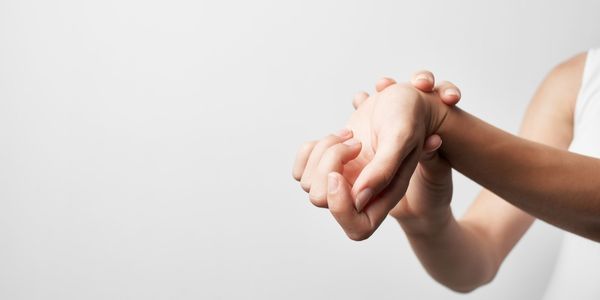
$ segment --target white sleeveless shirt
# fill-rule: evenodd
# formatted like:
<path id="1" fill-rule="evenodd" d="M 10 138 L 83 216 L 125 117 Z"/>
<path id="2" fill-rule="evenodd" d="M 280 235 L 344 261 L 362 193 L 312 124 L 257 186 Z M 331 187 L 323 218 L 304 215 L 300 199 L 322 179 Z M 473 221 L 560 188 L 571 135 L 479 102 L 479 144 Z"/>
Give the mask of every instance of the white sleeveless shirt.
<path id="1" fill-rule="evenodd" d="M 545 294 L 545 300 L 564 299 L 576 299 L 580 300 L 595 299 L 600 299 L 600 243 L 578 236 L 566 231 L 554 271 Z M 600 158 L 600 48 L 588 51 L 580 89 L 576 102 L 574 121 L 574 136 L 569 151 Z"/>

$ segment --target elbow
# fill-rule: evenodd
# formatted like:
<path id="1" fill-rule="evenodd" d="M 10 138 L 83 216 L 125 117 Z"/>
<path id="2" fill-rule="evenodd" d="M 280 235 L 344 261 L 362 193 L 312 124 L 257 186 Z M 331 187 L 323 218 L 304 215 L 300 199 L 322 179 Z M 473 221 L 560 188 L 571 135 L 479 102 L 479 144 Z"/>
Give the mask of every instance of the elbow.
<path id="1" fill-rule="evenodd" d="M 488 269 L 476 276 L 474 276 L 477 272 L 470 273 L 471 276 L 464 277 L 460 278 L 458 276 L 454 277 L 450 280 L 443 281 L 438 279 L 434 277 L 436 280 L 447 288 L 457 293 L 463 294 L 467 294 L 472 292 L 481 287 L 484 286 L 493 281 L 497 273 L 498 268 L 486 268 Z"/>
<path id="2" fill-rule="evenodd" d="M 468 294 L 485 285 L 492 281 L 492 279 L 490 279 L 482 282 L 472 283 L 463 283 L 457 284 L 459 283 L 451 284 L 444 284 L 447 288 L 457 293 L 464 294 Z"/>
<path id="3" fill-rule="evenodd" d="M 470 293 L 478 288 L 478 286 L 447 286 L 449 289 L 455 292 L 462 294 L 466 294 Z"/>
<path id="4" fill-rule="evenodd" d="M 458 285 L 454 286 L 450 285 L 446 285 L 446 287 L 453 291 L 457 293 L 463 294 L 467 294 L 472 292 L 478 288 L 479 286 L 480 285 L 464 286 Z"/>
<path id="5" fill-rule="evenodd" d="M 592 240 L 598 243 L 600 243 L 600 219 L 599 219 L 595 221 L 593 225 L 589 226 L 581 233 L 575 233 Z"/>
<path id="6" fill-rule="evenodd" d="M 586 216 L 586 218 L 580 218 L 578 223 L 573 222 L 573 223 L 561 226 L 565 230 L 577 235 L 595 242 L 600 243 L 600 211 L 594 213 L 594 215 Z"/>

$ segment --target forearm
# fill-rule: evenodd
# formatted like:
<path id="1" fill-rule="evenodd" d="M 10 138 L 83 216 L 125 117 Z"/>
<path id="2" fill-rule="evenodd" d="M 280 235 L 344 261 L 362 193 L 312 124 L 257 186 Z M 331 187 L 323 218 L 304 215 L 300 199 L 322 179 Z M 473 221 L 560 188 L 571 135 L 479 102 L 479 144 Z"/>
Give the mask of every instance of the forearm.
<path id="1" fill-rule="evenodd" d="M 397 219 L 405 232 L 413 250 L 428 273 L 436 280 L 442 284 L 458 292 L 469 292 L 482 285 L 492 280 L 496 273 L 499 265 L 493 252 L 490 248 L 490 244 L 485 241 L 485 237 L 478 232 L 474 227 L 467 223 L 456 221 L 448 207 L 448 215 L 432 221 L 431 225 L 427 219 L 417 218 L 413 220 L 403 219 Z"/>
<path id="2" fill-rule="evenodd" d="M 492 126 L 457 108 L 452 107 L 438 132 L 444 141 L 440 152 L 455 169 L 521 209 L 536 217 L 554 225 L 600 242 L 600 160 L 561 150 L 519 138 Z"/>

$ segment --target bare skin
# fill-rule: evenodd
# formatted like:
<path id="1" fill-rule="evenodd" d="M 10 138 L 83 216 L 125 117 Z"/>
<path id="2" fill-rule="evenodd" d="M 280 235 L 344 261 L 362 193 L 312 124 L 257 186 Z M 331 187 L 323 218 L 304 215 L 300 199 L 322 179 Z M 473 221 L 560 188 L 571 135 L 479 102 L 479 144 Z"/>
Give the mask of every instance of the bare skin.
<path id="1" fill-rule="evenodd" d="M 433 89 L 433 76 L 429 73 L 430 80 L 424 83 L 416 76 L 413 85 L 399 85 L 389 79 L 385 79 L 377 84 L 378 93 L 366 99 L 354 100 L 355 104 L 361 103 L 351 118 L 345 130 L 329 135 L 317 142 L 307 142 L 300 150 L 293 168 L 293 176 L 309 194 L 310 202 L 319 207 L 328 207 L 339 222 L 346 223 L 343 227 L 350 238 L 357 240 L 364 239 L 371 235 L 401 198 L 396 196 L 405 192 L 410 178 L 419 159 L 427 157 L 429 153 L 439 147 L 441 140 L 433 132 L 438 124 L 442 117 L 440 107 L 433 107 L 420 99 L 420 94 L 413 86 L 434 92 L 427 94 L 427 101 L 438 101 L 445 108 L 447 104 L 452 105 L 459 100 L 460 94 L 454 85 L 447 83 Z M 343 174 L 344 179 L 353 183 L 356 190 L 353 197 L 359 200 L 364 191 L 358 182 L 362 181 L 364 185 L 374 184 L 369 187 L 371 196 L 376 196 L 379 200 L 366 207 L 350 203 L 357 217 L 349 219 L 344 214 L 346 207 L 337 205 L 331 206 L 327 198 L 328 174 L 334 171 Z M 405 161 L 401 166 L 394 166 L 396 161 Z M 406 99 L 406 101 L 389 101 L 392 99 Z M 419 129 L 414 129 L 411 125 L 418 125 Z M 403 139 L 404 143 L 398 143 L 398 139 Z M 397 146 L 403 144 L 401 152 Z M 420 135 L 411 134 L 416 130 Z M 410 111 L 410 116 L 404 114 Z M 425 142 L 425 135 L 429 137 Z M 338 209 L 343 210 L 336 214 Z"/>
<path id="2" fill-rule="evenodd" d="M 395 140 L 401 161 L 393 163 L 395 168 L 411 175 L 408 191 L 403 183 L 409 180 L 406 175 L 382 176 L 388 181 L 361 211 L 355 207 L 357 181 L 349 181 L 335 169 L 327 174 L 327 201 L 330 211 L 351 238 L 358 240 L 368 237 L 377 227 L 371 223 L 358 221 L 378 202 L 386 202 L 390 214 L 397 219 L 407 236 L 416 254 L 432 277 L 452 289 L 463 292 L 469 291 L 490 281 L 508 253 L 531 225 L 535 216 L 557 226 L 591 239 L 600 241 L 600 184 L 598 184 L 600 160 L 564 151 L 572 140 L 573 110 L 586 55 L 578 55 L 554 69 L 540 86 L 529 107 L 520 134 L 526 140 L 506 133 L 456 108 L 449 108 L 439 102 L 439 94 L 418 96 L 405 94 L 423 100 L 430 119 L 423 120 L 425 131 L 413 123 L 415 114 L 401 116 L 409 122 L 395 126 L 413 126 L 420 135 L 409 137 L 418 141 L 428 135 L 437 134 L 444 140 L 438 154 L 434 151 L 421 156 L 417 172 L 412 173 L 416 166 L 413 160 L 404 159 L 417 148 L 405 149 L 397 145 L 407 145 L 409 139 Z M 457 221 L 450 210 L 451 188 L 450 165 L 503 198 L 484 189 L 463 218 Z M 374 176 L 366 185 L 378 186 L 381 182 Z M 371 135 L 358 140 L 370 142 Z M 349 162 L 358 153 L 345 157 Z M 393 203 L 404 196 L 403 201 Z"/>

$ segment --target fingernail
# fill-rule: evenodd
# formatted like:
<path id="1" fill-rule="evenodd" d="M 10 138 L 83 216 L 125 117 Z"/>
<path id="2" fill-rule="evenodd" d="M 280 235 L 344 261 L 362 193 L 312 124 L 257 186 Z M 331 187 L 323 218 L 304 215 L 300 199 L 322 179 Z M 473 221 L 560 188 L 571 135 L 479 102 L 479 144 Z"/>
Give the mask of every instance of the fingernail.
<path id="1" fill-rule="evenodd" d="M 341 137 L 341 138 L 346 137 L 351 134 L 351 131 L 349 129 L 345 128 L 340 130 L 336 133 L 335 134 L 336 136 Z"/>
<path id="2" fill-rule="evenodd" d="M 444 95 L 447 96 L 459 96 L 459 92 L 455 89 L 451 88 L 444 90 Z"/>
<path id="3" fill-rule="evenodd" d="M 416 76 L 415 81 L 420 81 L 424 80 L 426 81 L 430 81 L 429 77 L 427 75 L 423 74 L 420 74 Z"/>
<path id="4" fill-rule="evenodd" d="M 328 177 L 328 192 L 331 193 L 335 193 L 337 190 L 339 185 L 339 181 L 337 177 L 333 174 L 329 174 Z"/>
<path id="5" fill-rule="evenodd" d="M 352 139 L 347 140 L 342 144 L 344 144 L 351 147 L 360 144 L 360 143 L 361 142 L 356 139 L 352 138 Z"/>
<path id="6" fill-rule="evenodd" d="M 373 193 L 371 188 L 366 188 L 357 194 L 356 203 L 356 207 L 358 212 L 361 212 L 364 207 L 365 207 L 372 196 Z"/>
<path id="7" fill-rule="evenodd" d="M 441 146 L 443 142 L 444 141 L 440 139 L 440 141 L 438 145 L 434 148 L 432 152 L 435 151 L 437 151 L 440 147 L 441 149 Z"/>

